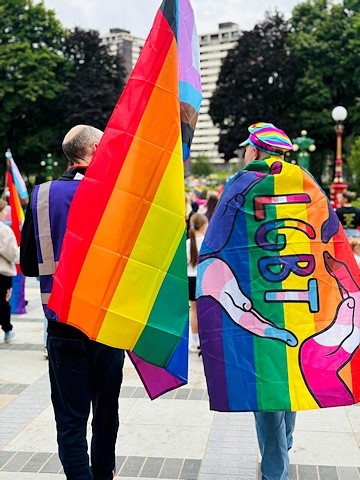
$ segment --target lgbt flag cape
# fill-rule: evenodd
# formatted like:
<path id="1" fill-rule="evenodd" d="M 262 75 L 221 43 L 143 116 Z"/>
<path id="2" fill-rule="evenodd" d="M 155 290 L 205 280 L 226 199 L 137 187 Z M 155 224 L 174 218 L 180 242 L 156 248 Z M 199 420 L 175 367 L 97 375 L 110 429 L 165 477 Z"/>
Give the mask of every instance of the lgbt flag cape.
<path id="1" fill-rule="evenodd" d="M 327 198 L 311 176 L 303 168 L 287 163 L 275 156 L 262 161 L 253 161 L 231 179 L 226 186 L 208 228 L 200 253 L 197 282 L 197 302 L 201 345 L 210 399 L 210 409 L 221 411 L 292 411 L 354 404 L 360 400 L 360 274 L 347 238 Z"/>
<path id="2" fill-rule="evenodd" d="M 76 193 L 69 212 L 67 229 L 50 299 L 48 304 L 57 314 L 61 321 L 74 325 L 99 342 L 128 350 L 151 398 L 187 382 L 188 295 L 185 240 L 185 201 L 183 161 L 188 155 L 201 101 L 201 89 L 198 42 L 192 8 L 188 0 L 164 0 L 157 14 L 154 24 L 137 63 L 115 108 L 90 166 Z"/>

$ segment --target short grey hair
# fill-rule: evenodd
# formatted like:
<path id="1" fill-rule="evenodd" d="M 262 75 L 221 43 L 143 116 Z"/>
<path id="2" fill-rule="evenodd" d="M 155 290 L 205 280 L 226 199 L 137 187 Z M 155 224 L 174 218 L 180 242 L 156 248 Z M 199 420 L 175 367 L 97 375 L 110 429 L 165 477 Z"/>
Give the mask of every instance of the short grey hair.
<path id="1" fill-rule="evenodd" d="M 63 141 L 62 148 L 64 153 L 71 163 L 77 163 L 75 159 L 85 157 L 87 152 L 87 148 L 95 143 L 99 143 L 102 137 L 103 133 L 102 131 L 90 125 L 85 125 L 82 129 L 68 141 Z"/>

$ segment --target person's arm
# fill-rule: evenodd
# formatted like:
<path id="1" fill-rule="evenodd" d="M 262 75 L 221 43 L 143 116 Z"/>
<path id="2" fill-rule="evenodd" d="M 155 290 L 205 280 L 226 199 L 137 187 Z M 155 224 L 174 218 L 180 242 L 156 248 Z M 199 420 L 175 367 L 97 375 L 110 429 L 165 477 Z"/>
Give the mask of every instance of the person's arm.
<path id="1" fill-rule="evenodd" d="M 26 276 L 33 277 L 39 276 L 36 242 L 34 225 L 32 213 L 30 205 L 29 205 L 26 211 L 24 224 L 22 230 L 21 236 L 20 251 L 20 265 L 22 273 Z"/>

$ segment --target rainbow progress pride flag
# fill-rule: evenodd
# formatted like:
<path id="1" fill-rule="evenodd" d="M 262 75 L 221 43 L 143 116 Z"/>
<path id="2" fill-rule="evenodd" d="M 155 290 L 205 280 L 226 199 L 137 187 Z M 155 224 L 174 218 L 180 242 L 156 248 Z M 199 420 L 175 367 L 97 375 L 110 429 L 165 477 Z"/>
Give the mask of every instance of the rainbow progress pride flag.
<path id="1" fill-rule="evenodd" d="M 140 57 L 115 108 L 90 166 L 75 195 L 68 218 L 68 225 L 49 303 L 62 321 L 74 325 L 99 342 L 131 351 L 131 357 L 143 380 L 149 379 L 146 389 L 152 398 L 187 381 L 188 287 L 187 283 L 185 237 L 185 202 L 183 161 L 188 155 L 202 98 L 199 62 L 198 41 L 192 9 L 189 0 L 165 0 L 160 7 Z M 176 379 L 173 386 L 169 386 L 172 378 Z"/>
<path id="2" fill-rule="evenodd" d="M 26 204 L 28 201 L 26 186 L 24 186 L 25 191 L 21 185 L 25 183 L 24 182 L 18 169 L 17 168 L 10 152 L 8 150 L 5 155 L 6 157 L 6 174 L 5 178 L 6 182 L 6 187 L 9 194 L 9 200 L 11 220 L 11 226 L 17 239 L 18 245 L 20 245 L 21 231 L 24 220 L 24 210 L 23 210 L 20 198 L 24 199 Z M 20 197 L 20 191 L 23 196 Z M 22 181 L 22 183 L 18 183 Z"/>
<path id="3" fill-rule="evenodd" d="M 24 212 L 23 208 L 28 204 L 29 198 L 25 182 L 14 160 L 10 148 L 5 152 L 6 164 L 6 188 L 9 195 L 8 199 L 10 208 L 9 224 L 14 232 L 18 245 L 20 245 L 22 227 L 24 222 Z M 24 292 L 25 288 L 25 278 L 21 272 L 20 265 L 16 263 L 17 275 L 13 277 L 12 294 L 9 302 L 11 307 L 11 314 L 22 314 L 26 313 L 26 308 Z"/>
<path id="4" fill-rule="evenodd" d="M 200 253 L 197 281 L 197 301 L 201 347 L 208 387 L 211 409 L 221 411 L 292 411 L 354 404 L 360 401 L 360 274 L 347 238 L 327 198 L 311 176 L 302 168 L 285 162 L 277 156 L 261 161 L 253 161 L 231 179 L 226 186 L 208 228 Z"/>
<path id="5" fill-rule="evenodd" d="M 14 160 L 9 148 L 5 154 L 7 167 L 11 170 L 13 179 L 15 185 L 22 204 L 27 205 L 28 201 L 29 201 L 29 197 L 26 185 L 24 180 Z"/>

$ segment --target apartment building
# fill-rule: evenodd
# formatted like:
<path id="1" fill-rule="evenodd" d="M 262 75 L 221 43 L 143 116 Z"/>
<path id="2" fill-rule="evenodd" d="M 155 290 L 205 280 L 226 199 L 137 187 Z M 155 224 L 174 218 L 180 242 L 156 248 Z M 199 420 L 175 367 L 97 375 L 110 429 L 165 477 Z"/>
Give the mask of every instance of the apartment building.
<path id="1" fill-rule="evenodd" d="M 216 87 L 216 83 L 219 75 L 223 60 L 227 55 L 228 51 L 235 46 L 242 33 L 238 24 L 231 22 L 219 23 L 218 32 L 203 34 L 199 35 L 200 51 L 200 63 L 203 94 L 203 100 L 192 145 L 192 151 L 191 158 L 194 159 L 199 155 L 205 155 L 213 164 L 224 163 L 220 157 L 218 151 L 217 143 L 219 139 L 219 129 L 215 127 L 208 112 L 211 97 Z"/>
<path id="2" fill-rule="evenodd" d="M 217 32 L 203 34 L 199 35 L 200 51 L 200 61 L 203 95 L 203 100 L 192 145 L 191 159 L 195 159 L 199 155 L 205 155 L 213 164 L 224 163 L 219 155 L 217 145 L 219 138 L 219 129 L 215 127 L 208 113 L 210 100 L 214 91 L 223 60 L 226 56 L 229 50 L 234 47 L 241 35 L 241 31 L 237 23 L 230 22 L 219 23 Z M 128 76 L 129 76 L 136 62 L 145 41 L 144 39 L 131 35 L 129 31 L 119 28 L 111 28 L 109 34 L 102 35 L 102 41 L 110 47 L 110 51 L 115 54 L 120 53 L 124 59 L 124 65 Z"/>
<path id="3" fill-rule="evenodd" d="M 131 35 L 130 31 L 119 28 L 112 28 L 108 34 L 102 35 L 102 43 L 108 45 L 112 54 L 120 54 L 124 60 L 124 66 L 127 79 L 135 65 L 137 60 L 144 45 L 145 39 Z"/>

